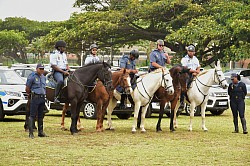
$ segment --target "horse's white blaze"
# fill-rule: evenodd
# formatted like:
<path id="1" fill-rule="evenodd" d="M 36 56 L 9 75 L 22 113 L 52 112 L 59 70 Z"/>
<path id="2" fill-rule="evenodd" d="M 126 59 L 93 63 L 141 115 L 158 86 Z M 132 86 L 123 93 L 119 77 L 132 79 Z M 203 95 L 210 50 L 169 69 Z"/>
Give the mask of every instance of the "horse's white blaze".
<path id="1" fill-rule="evenodd" d="M 141 125 L 140 127 L 142 132 L 146 132 L 144 125 L 146 111 L 153 96 L 157 89 L 161 86 L 162 86 L 169 89 L 167 89 L 169 93 L 174 93 L 174 89 L 172 85 L 172 79 L 170 75 L 168 70 L 161 70 L 161 69 L 154 72 L 149 73 L 144 76 L 139 78 L 137 81 L 137 86 L 133 92 L 132 95 L 133 99 L 135 103 L 134 114 L 134 119 L 132 127 L 133 134 L 136 130 L 136 126 L 139 110 L 142 105 Z M 163 77 L 164 74 L 164 79 Z"/>
<path id="2" fill-rule="evenodd" d="M 194 108 L 197 106 L 201 105 L 202 126 L 202 128 L 205 132 L 206 131 L 208 130 L 205 125 L 205 111 L 208 99 L 208 96 L 209 90 L 211 86 L 214 82 L 221 85 L 222 87 L 226 88 L 228 84 L 227 83 L 224 76 L 223 71 L 222 73 L 220 65 L 218 62 L 218 66 L 215 66 L 215 69 L 209 69 L 208 71 L 204 71 L 208 73 L 198 75 L 196 79 L 196 80 L 193 81 L 191 86 L 187 93 L 190 103 L 190 121 L 189 130 L 192 131 L 192 120 L 194 116 Z M 175 122 L 176 120 L 176 115 L 174 118 Z M 179 103 L 177 104 L 179 107 Z M 178 107 L 176 106 L 177 108 L 175 109 L 178 109 Z"/>

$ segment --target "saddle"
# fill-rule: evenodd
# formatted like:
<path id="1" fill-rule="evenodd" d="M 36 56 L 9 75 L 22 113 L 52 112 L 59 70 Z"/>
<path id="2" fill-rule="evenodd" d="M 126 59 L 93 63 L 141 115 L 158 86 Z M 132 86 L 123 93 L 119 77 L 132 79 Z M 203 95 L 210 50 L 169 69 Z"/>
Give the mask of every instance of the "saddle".
<path id="1" fill-rule="evenodd" d="M 52 73 L 48 73 L 46 76 L 46 87 L 53 89 L 55 89 L 57 84 L 55 78 L 54 78 Z M 62 89 L 68 86 L 67 85 L 68 78 L 67 76 L 64 80 L 64 85 Z"/>

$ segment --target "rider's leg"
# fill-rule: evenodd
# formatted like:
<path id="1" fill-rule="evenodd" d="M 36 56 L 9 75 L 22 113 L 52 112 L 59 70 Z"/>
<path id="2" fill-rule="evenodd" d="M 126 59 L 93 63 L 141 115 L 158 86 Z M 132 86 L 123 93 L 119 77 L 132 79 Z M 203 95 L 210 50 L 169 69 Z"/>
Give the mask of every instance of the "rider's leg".
<path id="1" fill-rule="evenodd" d="M 54 77 L 57 82 L 57 84 L 55 90 L 55 96 L 54 103 L 58 103 L 61 101 L 58 100 L 58 96 L 62 87 L 63 87 L 64 83 L 63 78 L 63 74 L 59 72 L 55 72 L 54 75 Z"/>
<path id="2" fill-rule="evenodd" d="M 120 109 L 125 109 L 126 108 L 125 104 L 125 100 L 127 97 L 127 95 L 125 94 L 121 94 L 121 98 L 120 105 L 119 104 Z"/>

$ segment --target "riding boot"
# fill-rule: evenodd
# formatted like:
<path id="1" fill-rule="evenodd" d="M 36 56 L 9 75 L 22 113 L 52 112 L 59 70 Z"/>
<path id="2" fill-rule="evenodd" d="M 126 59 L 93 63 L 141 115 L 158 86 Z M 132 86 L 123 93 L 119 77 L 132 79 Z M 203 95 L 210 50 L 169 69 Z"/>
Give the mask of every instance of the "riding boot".
<path id="1" fill-rule="evenodd" d="M 235 129 L 233 133 L 239 133 L 238 122 L 238 118 L 234 118 L 233 123 L 234 121 L 234 127 Z"/>
<path id="2" fill-rule="evenodd" d="M 63 85 L 64 84 L 60 82 L 58 83 L 57 84 L 55 90 L 55 94 L 54 103 L 60 103 L 59 99 L 58 101 L 60 91 Z"/>
<path id="3" fill-rule="evenodd" d="M 128 95 L 128 99 L 132 106 L 133 105 L 135 104 L 131 95 Z"/>
<path id="4" fill-rule="evenodd" d="M 30 117 L 29 118 L 28 124 L 29 132 L 29 138 L 34 139 L 33 128 L 34 118 Z"/>
<path id="5" fill-rule="evenodd" d="M 119 107 L 121 109 L 125 109 L 126 108 L 125 104 L 125 100 L 127 96 L 126 94 L 121 94 L 121 99 Z"/>
<path id="6" fill-rule="evenodd" d="M 183 109 L 184 109 L 184 97 L 185 93 L 183 92 L 181 92 L 180 99 L 180 107 L 178 108 Z"/>
<path id="7" fill-rule="evenodd" d="M 243 134 L 248 134 L 246 125 L 246 121 L 245 118 L 241 118 L 241 121 L 243 130 Z"/>
<path id="8" fill-rule="evenodd" d="M 43 118 L 39 118 L 38 121 L 38 136 L 41 137 L 47 137 L 47 136 L 43 131 Z"/>

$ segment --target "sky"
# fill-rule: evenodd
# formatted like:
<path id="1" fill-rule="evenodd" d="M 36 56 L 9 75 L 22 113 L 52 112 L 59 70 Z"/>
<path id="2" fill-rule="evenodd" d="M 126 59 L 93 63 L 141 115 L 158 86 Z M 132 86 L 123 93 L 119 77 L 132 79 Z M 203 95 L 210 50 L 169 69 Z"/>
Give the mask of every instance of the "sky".
<path id="1" fill-rule="evenodd" d="M 80 9 L 72 7 L 75 0 L 0 0 L 0 19 L 4 19 L 7 17 L 24 17 L 31 20 L 42 21 L 61 21 L 66 20 L 70 18 L 71 13 L 80 11 Z"/>

